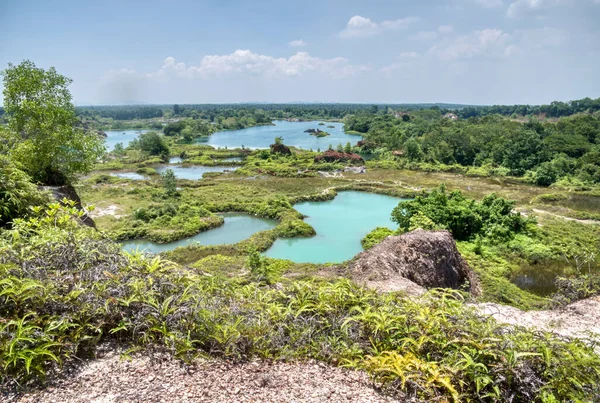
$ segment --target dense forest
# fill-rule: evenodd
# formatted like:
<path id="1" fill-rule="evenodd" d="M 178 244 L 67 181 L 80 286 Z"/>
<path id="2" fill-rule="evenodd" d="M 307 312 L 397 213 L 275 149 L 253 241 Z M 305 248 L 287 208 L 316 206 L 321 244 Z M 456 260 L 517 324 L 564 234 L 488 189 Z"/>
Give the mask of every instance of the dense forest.
<path id="1" fill-rule="evenodd" d="M 554 121 L 541 122 L 533 118 L 520 121 L 496 115 L 456 120 L 444 117 L 439 110 L 424 110 L 402 115 L 401 119 L 389 114 L 357 114 L 345 118 L 346 129 L 363 133 L 362 151 L 384 154 L 391 151 L 412 163 L 436 165 L 457 165 L 465 167 L 480 167 L 484 170 L 495 170 L 496 174 L 523 176 L 529 181 L 539 185 L 550 185 L 559 180 L 573 180 L 593 184 L 600 182 L 600 117 L 596 114 L 581 113 Z"/>
<path id="2" fill-rule="evenodd" d="M 273 118 L 286 118 L 290 117 L 310 119 L 340 119 L 348 115 L 363 112 L 393 111 L 400 112 L 406 112 L 430 109 L 439 110 L 443 113 L 454 112 L 461 118 L 478 117 L 497 114 L 504 116 L 534 116 L 543 115 L 547 117 L 562 117 L 584 112 L 592 113 L 600 110 L 600 99 L 586 98 L 567 102 L 554 101 L 548 105 L 504 105 L 484 106 L 438 103 L 408 104 L 356 104 L 334 103 L 263 104 L 257 103 L 221 104 L 156 105 L 84 106 L 76 108 L 78 115 L 85 117 L 95 116 L 117 120 L 146 119 L 165 117 L 202 117 L 213 121 L 215 116 L 227 114 L 231 116 L 237 115 L 241 111 L 252 112 L 258 110 L 263 111 Z M 0 107 L 0 116 L 4 113 Z"/>

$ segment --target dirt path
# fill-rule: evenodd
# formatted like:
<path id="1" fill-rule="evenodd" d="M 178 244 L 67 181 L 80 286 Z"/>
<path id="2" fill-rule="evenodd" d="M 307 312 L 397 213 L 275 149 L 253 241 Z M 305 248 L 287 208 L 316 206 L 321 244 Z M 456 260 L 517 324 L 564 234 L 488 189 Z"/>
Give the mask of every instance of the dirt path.
<path id="1" fill-rule="evenodd" d="M 600 221 L 595 220 L 579 219 L 569 217 L 561 215 L 544 210 L 536 209 L 534 208 L 531 210 L 537 214 L 541 214 L 548 215 L 565 220 L 570 221 L 577 222 L 582 224 L 591 225 L 600 225 Z"/>
<path id="2" fill-rule="evenodd" d="M 16 402 L 92 402 L 97 403 L 128 402 L 300 402 L 397 402 L 392 398 L 381 394 L 375 390 L 365 373 L 338 368 L 315 362 L 301 363 L 273 363 L 259 361 L 234 365 L 219 361 L 198 360 L 191 366 L 186 366 L 166 354 L 153 355 L 139 354 L 129 360 L 122 359 L 116 352 L 110 352 L 103 358 L 87 362 L 72 375 L 43 390 L 9 400 Z"/>

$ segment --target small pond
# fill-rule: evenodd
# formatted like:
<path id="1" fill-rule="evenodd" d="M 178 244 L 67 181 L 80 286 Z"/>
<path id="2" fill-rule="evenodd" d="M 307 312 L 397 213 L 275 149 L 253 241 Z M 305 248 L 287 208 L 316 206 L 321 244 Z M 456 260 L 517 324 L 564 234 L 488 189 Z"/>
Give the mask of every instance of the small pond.
<path id="1" fill-rule="evenodd" d="M 144 180 L 149 178 L 145 176 L 134 172 L 118 172 L 116 173 L 111 173 L 110 175 L 125 179 L 134 180 Z"/>
<path id="2" fill-rule="evenodd" d="M 217 147 L 237 148 L 243 146 L 249 148 L 268 148 L 274 141 L 274 137 L 283 137 L 283 143 L 289 146 L 294 146 L 306 149 L 312 149 L 315 151 L 319 148 L 323 151 L 327 149 L 330 144 L 336 147 L 340 142 L 343 146 L 349 141 L 353 146 L 363 137 L 359 135 L 350 135 L 345 133 L 342 123 L 336 122 L 326 123 L 334 128 L 327 128 L 318 125 L 319 121 L 298 122 L 278 121 L 273 121 L 274 125 L 260 126 L 252 127 L 244 129 L 217 132 L 209 136 L 198 138 L 197 142 Z M 304 132 L 305 130 L 318 128 L 327 131 L 331 135 L 324 137 L 317 137 Z"/>
<path id="3" fill-rule="evenodd" d="M 164 244 L 159 244 L 145 240 L 133 240 L 123 242 L 123 249 L 130 252 L 137 250 L 152 253 L 158 253 L 172 250 L 178 247 L 192 245 L 198 243 L 202 245 L 234 244 L 250 237 L 252 234 L 274 228 L 279 223 L 275 220 L 261 218 L 241 213 L 224 213 L 219 215 L 225 219 L 224 225 L 207 231 L 202 232 L 194 236 L 170 243 Z"/>
<path id="4" fill-rule="evenodd" d="M 168 163 L 171 164 L 178 164 L 183 162 L 182 158 L 178 157 L 170 157 Z"/>
<path id="5" fill-rule="evenodd" d="M 277 239 L 273 246 L 265 253 L 268 257 L 286 259 L 296 262 L 323 263 L 330 262 L 340 262 L 350 259 L 363 250 L 360 241 L 364 236 L 376 227 L 386 227 L 394 229 L 398 226 L 390 220 L 391 212 L 404 199 L 383 195 L 354 191 L 347 191 L 338 193 L 335 199 L 323 202 L 305 202 L 294 205 L 295 209 L 308 217 L 304 220 L 316 230 L 317 235 L 309 238 Z"/>
<path id="6" fill-rule="evenodd" d="M 150 131 L 137 129 L 135 130 L 126 130 L 106 131 L 107 138 L 105 138 L 106 150 L 108 152 L 112 151 L 117 143 L 122 143 L 123 147 L 127 147 L 130 142 L 135 139 L 141 134 Z"/>
<path id="7" fill-rule="evenodd" d="M 162 166 L 155 169 L 160 174 L 169 169 L 173 170 L 177 178 L 180 179 L 196 180 L 201 179 L 204 173 L 211 172 L 219 172 L 234 171 L 240 167 L 238 166 Z"/>

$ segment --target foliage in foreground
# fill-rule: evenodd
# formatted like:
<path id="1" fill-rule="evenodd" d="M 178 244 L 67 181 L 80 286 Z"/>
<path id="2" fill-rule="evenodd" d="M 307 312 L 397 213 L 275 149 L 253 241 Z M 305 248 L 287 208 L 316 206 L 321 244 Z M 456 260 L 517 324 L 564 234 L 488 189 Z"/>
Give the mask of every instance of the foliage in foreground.
<path id="1" fill-rule="evenodd" d="M 4 156 L 0 156 L 0 227 L 8 226 L 15 218 L 26 216 L 30 211 L 28 206 L 44 204 L 47 200 L 44 194 L 38 190 L 36 186 L 31 181 L 28 175 L 17 167 Z"/>
<path id="2" fill-rule="evenodd" d="M 493 320 L 479 318 L 464 305 L 459 293 L 432 292 L 422 300 L 411 300 L 395 294 L 378 295 L 344 280 L 334 282 L 294 281 L 271 288 L 251 279 L 262 271 L 254 269 L 249 278 L 231 280 L 196 273 L 157 258 L 151 260 L 140 255 L 124 255 L 117 245 L 93 235 L 90 230 L 76 229 L 71 217 L 78 214 L 75 210 L 52 205 L 45 211 L 37 209 L 37 217 L 27 220 L 17 220 L 13 229 L 3 233 L 0 250 L 0 364 L 3 369 L 0 380 L 3 389 L 44 376 L 52 365 L 72 358 L 93 355 L 96 344 L 110 339 L 142 346 L 162 345 L 181 358 L 205 355 L 241 360 L 257 357 L 278 359 L 309 358 L 364 369 L 391 391 L 432 401 L 597 401 L 600 396 L 600 357 L 594 353 L 594 346 L 578 341 L 562 341 L 552 336 L 497 325 Z"/>
<path id="3" fill-rule="evenodd" d="M 7 142 L 9 154 L 13 160 L 19 162 L 25 171 L 36 181 L 49 185 L 61 185 L 71 182 L 76 174 L 89 172 L 104 149 L 103 141 L 96 133 L 76 128 L 77 119 L 68 86 L 71 80 L 57 73 L 54 67 L 46 70 L 37 67 L 31 61 L 25 61 L 16 66 L 11 64 L 1 73 L 4 77 L 4 87 L 3 94 L 8 126 L 8 130 L 0 130 L 0 142 Z"/>

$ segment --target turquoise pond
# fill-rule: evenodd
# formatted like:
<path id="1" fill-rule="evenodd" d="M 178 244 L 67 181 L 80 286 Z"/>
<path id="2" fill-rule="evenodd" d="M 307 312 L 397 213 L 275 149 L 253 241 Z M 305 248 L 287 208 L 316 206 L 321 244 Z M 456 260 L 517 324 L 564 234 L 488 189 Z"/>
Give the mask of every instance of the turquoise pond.
<path id="1" fill-rule="evenodd" d="M 403 199 L 382 195 L 355 191 L 339 192 L 334 200 L 322 202 L 307 202 L 296 204 L 294 208 L 306 216 L 305 221 L 314 227 L 317 233 L 314 237 L 307 238 L 277 239 L 271 248 L 264 254 L 268 257 L 286 259 L 300 263 L 315 263 L 340 262 L 350 259 L 363 250 L 360 241 L 365 235 L 376 227 L 387 227 L 393 229 L 398 228 L 390 219 L 391 212 Z M 233 244 L 248 238 L 254 233 L 274 228 L 278 221 L 260 218 L 240 213 L 227 213 L 222 215 L 225 220 L 224 225 L 182 240 L 166 244 L 158 244 L 145 240 L 127 241 L 123 243 L 124 250 L 137 250 L 153 253 L 158 253 L 198 243 L 202 245 Z"/>
<path id="2" fill-rule="evenodd" d="M 164 244 L 159 244 L 145 240 L 135 240 L 123 242 L 123 249 L 127 251 L 133 251 L 137 250 L 152 253 L 158 253 L 168 251 L 180 247 L 197 244 L 205 245 L 232 244 L 236 243 L 248 238 L 254 233 L 274 228 L 277 224 L 277 221 L 252 216 L 240 213 L 224 213 L 219 215 L 224 217 L 225 223 L 221 226 L 175 242 Z"/>
<path id="3" fill-rule="evenodd" d="M 394 229 L 398 226 L 390 220 L 391 212 L 402 199 L 389 196 L 355 191 L 339 192 L 334 200 L 322 202 L 306 202 L 297 204 L 293 207 L 301 213 L 307 216 L 304 220 L 316 230 L 317 235 L 310 238 L 277 239 L 273 246 L 266 252 L 266 256 L 294 261 L 300 263 L 304 262 L 311 263 L 341 262 L 350 259 L 363 250 L 360 241 L 364 236 L 376 227 L 386 227 Z"/>
<path id="4" fill-rule="evenodd" d="M 305 149 L 312 149 L 316 151 L 319 147 L 323 151 L 327 149 L 330 144 L 335 147 L 340 143 L 344 145 L 348 142 L 354 145 L 363 138 L 359 135 L 350 135 L 345 133 L 342 123 L 334 122 L 325 122 L 326 126 L 318 125 L 320 121 L 299 122 L 277 121 L 273 121 L 274 125 L 250 127 L 245 129 L 217 132 L 209 136 L 197 139 L 197 143 L 207 144 L 217 148 L 237 148 L 243 146 L 249 148 L 268 148 L 274 141 L 274 137 L 283 137 L 284 144 Z M 309 129 L 318 129 L 329 132 L 330 136 L 319 138 L 303 131 Z M 335 126 L 328 129 L 328 125 Z"/>
<path id="5" fill-rule="evenodd" d="M 141 130 L 138 129 L 134 130 L 127 130 L 107 131 L 105 132 L 107 136 L 105 139 L 106 151 L 112 151 L 117 143 L 122 143 L 123 147 L 127 147 L 130 142 L 138 137 L 142 133 L 150 131 L 148 130 Z"/>

